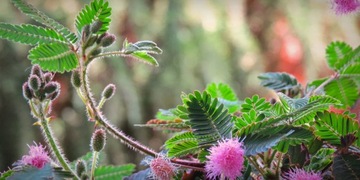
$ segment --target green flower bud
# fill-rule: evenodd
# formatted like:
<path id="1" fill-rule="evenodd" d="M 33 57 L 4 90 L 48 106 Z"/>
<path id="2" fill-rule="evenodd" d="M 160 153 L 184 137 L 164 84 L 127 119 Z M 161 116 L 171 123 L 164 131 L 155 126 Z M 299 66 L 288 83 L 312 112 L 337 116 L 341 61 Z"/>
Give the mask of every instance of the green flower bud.
<path id="1" fill-rule="evenodd" d="M 43 74 L 39 65 L 33 65 L 32 69 L 31 70 L 31 75 L 35 75 L 39 77 L 41 80 L 43 78 Z"/>
<path id="2" fill-rule="evenodd" d="M 74 70 L 72 73 L 71 77 L 71 81 L 72 85 L 76 88 L 79 88 L 81 86 L 81 82 L 80 73 L 78 70 Z"/>
<path id="3" fill-rule="evenodd" d="M 93 151 L 95 151 L 99 152 L 104 148 L 106 140 L 106 133 L 104 129 L 97 129 L 93 134 L 91 140 L 91 146 Z"/>
<path id="4" fill-rule="evenodd" d="M 102 97 L 103 97 L 107 100 L 111 98 L 115 93 L 116 87 L 114 84 L 110 84 L 108 85 L 104 88 L 104 89 L 102 93 Z"/>
<path id="5" fill-rule="evenodd" d="M 54 93 L 55 91 L 59 91 L 60 89 L 60 84 L 57 82 L 49 82 L 49 83 L 45 85 L 44 90 L 45 93 L 50 94 Z"/>
<path id="6" fill-rule="evenodd" d="M 53 74 L 49 72 L 48 72 L 43 75 L 44 77 L 44 79 L 45 83 L 49 83 L 53 78 Z"/>
<path id="7" fill-rule="evenodd" d="M 97 40 L 98 39 L 97 36 L 91 36 L 86 43 L 85 47 L 89 47 L 93 45 Z"/>
<path id="8" fill-rule="evenodd" d="M 30 75 L 29 79 L 28 80 L 28 84 L 31 90 L 35 91 L 39 90 L 39 89 L 41 85 L 41 81 L 39 77 L 35 75 Z"/>
<path id="9" fill-rule="evenodd" d="M 28 82 L 25 82 L 22 87 L 23 91 L 23 95 L 26 100 L 31 100 L 33 98 L 33 94 L 28 84 Z"/>
<path id="10" fill-rule="evenodd" d="M 76 164 L 76 173 L 80 178 L 81 176 L 85 171 L 86 173 L 86 164 L 84 160 L 78 160 Z"/>
<path id="11" fill-rule="evenodd" d="M 105 34 L 101 39 L 99 44 L 103 47 L 107 47 L 114 43 L 116 39 L 115 35 L 107 33 L 103 33 Z"/>
<path id="12" fill-rule="evenodd" d="M 92 33 L 97 33 L 101 28 L 103 23 L 101 21 L 97 20 L 91 25 L 90 30 Z"/>

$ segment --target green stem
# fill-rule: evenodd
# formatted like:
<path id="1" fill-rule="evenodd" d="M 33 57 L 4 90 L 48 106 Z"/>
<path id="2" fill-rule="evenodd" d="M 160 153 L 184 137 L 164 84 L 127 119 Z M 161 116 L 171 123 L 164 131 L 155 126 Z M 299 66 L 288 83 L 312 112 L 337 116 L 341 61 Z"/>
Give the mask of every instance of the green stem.
<path id="1" fill-rule="evenodd" d="M 104 97 L 102 97 L 97 107 L 99 109 L 101 109 L 104 104 L 106 100 Z"/>
<path id="2" fill-rule="evenodd" d="M 93 151 L 93 159 L 91 169 L 90 179 L 93 180 L 95 176 L 94 177 L 95 170 L 97 163 L 98 160 L 99 152 L 95 151 Z"/>
<path id="3" fill-rule="evenodd" d="M 69 171 L 74 175 L 76 179 L 79 179 L 74 171 L 72 170 L 67 162 L 66 158 L 64 156 L 61 152 L 60 148 L 55 139 L 51 129 L 48 122 L 47 118 L 45 116 L 42 105 L 40 104 L 38 105 L 39 113 L 38 111 L 41 124 L 41 127 L 45 136 L 45 138 L 53 153 L 62 167 L 65 169 L 63 170 Z"/>

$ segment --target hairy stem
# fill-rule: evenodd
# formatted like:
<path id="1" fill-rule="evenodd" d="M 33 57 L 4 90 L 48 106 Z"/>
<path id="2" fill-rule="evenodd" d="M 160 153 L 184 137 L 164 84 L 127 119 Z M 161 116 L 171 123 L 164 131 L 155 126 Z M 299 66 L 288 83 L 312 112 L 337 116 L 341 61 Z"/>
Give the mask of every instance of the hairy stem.
<path id="1" fill-rule="evenodd" d="M 57 143 L 51 129 L 49 125 L 48 119 L 46 118 L 44 108 L 43 110 L 42 104 L 39 104 L 38 106 L 40 122 L 42 130 L 46 140 L 52 151 L 55 156 L 60 164 L 64 169 L 64 170 L 69 171 L 74 175 L 76 179 L 79 179 L 76 174 L 70 167 L 67 160 L 61 152 L 60 147 Z"/>
<path id="2" fill-rule="evenodd" d="M 97 151 L 93 151 L 93 159 L 91 169 L 90 179 L 93 180 L 95 176 L 94 177 L 95 169 L 97 164 L 99 153 Z"/>
<path id="3" fill-rule="evenodd" d="M 263 177 L 265 177 L 265 173 L 263 169 L 260 167 L 256 161 L 256 159 L 252 159 L 252 157 L 249 157 L 247 158 L 250 163 L 253 164 L 253 165 L 259 172 Z"/>

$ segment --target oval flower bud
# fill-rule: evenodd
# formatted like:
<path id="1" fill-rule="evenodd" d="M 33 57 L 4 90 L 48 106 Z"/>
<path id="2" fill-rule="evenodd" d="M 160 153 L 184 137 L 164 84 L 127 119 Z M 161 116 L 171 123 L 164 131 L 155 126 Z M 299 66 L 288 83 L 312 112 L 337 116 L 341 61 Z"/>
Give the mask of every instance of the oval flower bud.
<path id="1" fill-rule="evenodd" d="M 71 82 L 74 87 L 79 88 L 81 85 L 81 81 L 80 74 L 78 70 L 74 70 L 72 73 L 71 78 Z"/>
<path id="2" fill-rule="evenodd" d="M 44 77 L 44 79 L 45 83 L 49 83 L 53 78 L 53 74 L 49 72 L 48 72 L 43 75 Z"/>
<path id="3" fill-rule="evenodd" d="M 106 133 L 104 129 L 97 129 L 93 134 L 91 140 L 91 146 L 93 151 L 95 151 L 99 152 L 104 148 L 106 140 Z"/>
<path id="4" fill-rule="evenodd" d="M 82 30 L 82 40 L 84 41 L 89 37 L 90 33 L 90 25 L 85 25 Z"/>
<path id="5" fill-rule="evenodd" d="M 54 93 L 55 91 L 59 91 L 60 89 L 60 84 L 57 82 L 49 82 L 49 83 L 45 85 L 44 90 L 45 93 L 50 94 Z"/>
<path id="6" fill-rule="evenodd" d="M 115 35 L 107 33 L 105 33 L 105 34 L 100 40 L 100 45 L 103 47 L 107 47 L 114 43 L 116 39 Z"/>
<path id="7" fill-rule="evenodd" d="M 39 77 L 41 80 L 43 78 L 43 74 L 39 65 L 33 65 L 31 71 L 31 75 L 35 75 Z"/>
<path id="8" fill-rule="evenodd" d="M 31 100 L 33 97 L 32 91 L 31 90 L 28 84 L 28 82 L 25 82 L 22 87 L 23 93 L 24 98 L 27 100 Z"/>
<path id="9" fill-rule="evenodd" d="M 28 80 L 28 84 L 31 90 L 35 91 L 39 90 L 39 89 L 41 85 L 41 81 L 39 77 L 35 75 L 30 75 L 29 79 Z"/>
<path id="10" fill-rule="evenodd" d="M 78 177 L 79 175 L 79 178 L 82 174 L 82 173 L 86 172 L 86 165 L 84 160 L 78 160 L 76 164 L 76 173 Z"/>
<path id="11" fill-rule="evenodd" d="M 92 33 L 97 33 L 101 28 L 103 23 L 101 21 L 97 20 L 91 25 L 90 30 Z"/>
<path id="12" fill-rule="evenodd" d="M 104 89 L 102 93 L 102 97 L 106 99 L 107 100 L 111 98 L 115 93 L 116 87 L 114 84 L 110 84 L 108 85 L 104 88 Z"/>

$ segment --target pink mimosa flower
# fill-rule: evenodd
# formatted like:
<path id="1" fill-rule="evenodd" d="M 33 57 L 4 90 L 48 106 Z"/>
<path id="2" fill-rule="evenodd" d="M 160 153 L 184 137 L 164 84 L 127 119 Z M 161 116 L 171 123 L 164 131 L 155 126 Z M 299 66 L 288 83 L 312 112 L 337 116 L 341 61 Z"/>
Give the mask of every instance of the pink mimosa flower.
<path id="1" fill-rule="evenodd" d="M 245 150 L 244 151 L 243 143 L 236 139 L 227 139 L 229 140 L 224 140 L 218 143 L 218 145 L 210 148 L 210 155 L 206 157 L 209 159 L 206 163 L 205 169 L 207 173 L 207 177 L 214 180 L 221 176 L 223 176 L 231 180 L 233 180 L 242 175 L 241 171 L 242 171 L 243 167 Z"/>
<path id="2" fill-rule="evenodd" d="M 296 168 L 291 170 L 285 174 L 285 178 L 283 179 L 290 180 L 321 180 L 322 178 L 320 173 L 316 173 L 312 171 L 308 172 L 302 169 L 301 169 Z"/>
<path id="3" fill-rule="evenodd" d="M 40 169 L 44 167 L 46 163 L 50 162 L 50 158 L 44 147 L 40 144 L 41 145 L 36 145 L 38 144 L 34 143 L 35 145 L 28 146 L 30 150 L 28 155 L 24 155 L 20 161 L 20 164 L 25 165 L 31 165 Z"/>
<path id="4" fill-rule="evenodd" d="M 334 8 L 335 13 L 339 15 L 348 14 L 360 10 L 360 4 L 359 0 L 333 0 L 332 5 L 333 10 Z"/>
<path id="5" fill-rule="evenodd" d="M 151 171 L 151 175 L 154 179 L 163 180 L 171 180 L 174 175 L 175 175 L 176 167 L 173 165 L 171 163 L 168 159 L 166 159 L 163 157 L 157 157 L 153 159 L 149 163 Z"/>

